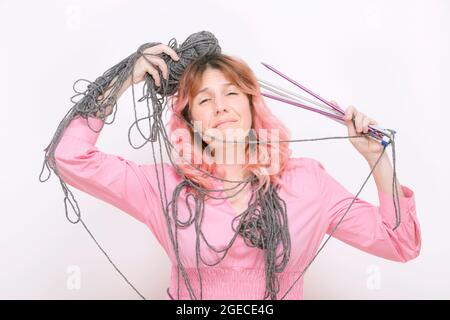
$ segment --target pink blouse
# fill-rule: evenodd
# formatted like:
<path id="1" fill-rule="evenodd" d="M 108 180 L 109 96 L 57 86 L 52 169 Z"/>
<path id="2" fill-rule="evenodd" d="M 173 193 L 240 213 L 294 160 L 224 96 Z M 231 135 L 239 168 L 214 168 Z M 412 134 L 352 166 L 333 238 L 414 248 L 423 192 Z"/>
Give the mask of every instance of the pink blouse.
<path id="1" fill-rule="evenodd" d="M 162 246 L 172 262 L 170 285 L 169 289 L 171 296 L 177 299 L 177 265 L 162 206 L 154 164 L 137 164 L 120 156 L 104 153 L 95 146 L 99 134 L 89 128 L 85 119 L 76 116 L 68 126 L 55 152 L 56 163 L 62 179 L 68 184 L 97 198 L 107 202 L 127 213 L 147 226 Z M 288 166 L 282 174 L 283 187 L 277 193 L 286 202 L 291 243 L 291 255 L 285 271 L 279 274 L 280 290 L 277 300 L 285 293 L 316 253 L 325 235 L 329 234 L 354 197 L 326 171 L 320 162 L 310 158 L 290 158 Z M 379 207 L 358 198 L 333 236 L 338 239 L 368 253 L 394 261 L 405 262 L 418 256 L 421 248 L 421 231 L 416 215 L 414 192 L 406 186 L 400 185 L 406 197 L 400 197 L 401 225 L 396 231 L 391 231 L 396 221 L 392 195 L 378 190 Z M 239 235 L 224 259 L 216 266 L 207 266 L 199 262 L 202 282 L 203 299 L 263 299 L 265 290 L 264 256 L 262 250 L 248 247 Z M 237 214 L 227 200 L 214 199 L 206 201 L 202 229 L 208 242 L 217 248 L 222 248 L 228 244 L 234 233 L 231 227 L 232 220 Z M 179 229 L 178 238 L 180 257 L 198 300 L 200 298 L 195 249 L 196 239 L 195 224 L 187 228 Z M 164 163 L 167 197 L 171 198 L 172 192 L 181 179 L 172 165 Z M 303 276 L 291 290 L 285 299 L 303 299 Z M 179 219 L 185 221 L 190 216 L 185 203 L 186 194 L 182 191 L 178 204 Z M 221 257 L 201 242 L 202 257 L 211 264 Z M 180 299 L 191 299 L 182 278 L 180 274 Z M 102 120 L 89 117 L 89 125 L 97 130 L 101 128 Z M 158 163 L 159 180 L 162 181 L 160 165 Z M 187 198 L 194 209 L 192 196 Z M 285 190 L 295 191 L 293 195 Z M 216 195 L 225 196 L 222 191 Z"/>

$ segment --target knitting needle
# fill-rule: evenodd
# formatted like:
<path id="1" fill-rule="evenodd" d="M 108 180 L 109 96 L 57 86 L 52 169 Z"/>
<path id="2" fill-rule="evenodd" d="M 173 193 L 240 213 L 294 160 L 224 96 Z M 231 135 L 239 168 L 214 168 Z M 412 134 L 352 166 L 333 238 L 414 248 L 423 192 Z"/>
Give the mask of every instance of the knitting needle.
<path id="1" fill-rule="evenodd" d="M 273 67 L 263 62 L 261 62 L 264 66 L 290 82 L 305 91 L 313 96 L 333 109 L 344 116 L 345 112 L 338 106 L 336 106 L 330 103 L 326 100 L 313 92 L 287 76 Z M 376 138 L 381 139 L 380 132 L 378 132 L 374 129 L 369 126 L 369 132 L 373 134 Z M 386 134 L 386 132 L 382 130 L 381 135 L 382 135 Z"/>
<path id="2" fill-rule="evenodd" d="M 282 97 L 280 97 L 265 93 L 262 93 L 263 96 L 276 100 L 290 104 L 311 111 L 316 112 L 318 113 L 337 120 L 339 121 L 343 121 L 342 116 L 337 115 L 323 111 L 305 105 Z"/>
<path id="3" fill-rule="evenodd" d="M 346 114 L 341 108 L 330 103 L 321 97 L 292 79 L 291 79 L 273 67 L 265 63 L 261 62 L 264 66 L 290 82 L 313 96 L 333 109 L 342 115 Z M 396 132 L 392 130 L 389 131 L 373 125 L 369 125 L 369 137 L 373 137 L 385 146 L 390 143 L 391 139 L 391 135 Z M 318 111 L 320 110 L 315 110 Z"/>
<path id="4" fill-rule="evenodd" d="M 271 66 L 263 62 L 261 62 L 265 67 L 276 73 L 293 84 L 310 94 L 336 111 L 344 116 L 345 112 L 338 106 L 336 106 L 330 103 L 318 95 L 308 89 L 297 82 L 295 80 L 291 79 L 282 73 Z"/>
<path id="5" fill-rule="evenodd" d="M 257 80 L 260 82 L 260 87 L 272 91 L 272 92 L 285 97 L 288 98 L 292 99 L 300 103 L 303 101 L 310 103 L 319 107 L 327 111 L 335 112 L 335 110 L 326 105 L 317 102 L 313 100 L 301 95 L 291 91 L 289 91 L 273 84 L 267 81 L 260 79 Z"/>
<path id="6" fill-rule="evenodd" d="M 299 99 L 293 98 L 286 94 L 281 91 L 284 89 L 276 90 L 267 85 L 270 83 L 260 80 L 261 81 L 260 86 L 266 90 L 270 91 L 281 96 L 286 98 L 282 98 L 266 93 L 262 92 L 261 94 L 266 97 L 283 102 L 303 108 L 312 111 L 322 114 L 339 123 L 344 124 L 344 120 L 343 120 L 341 115 L 336 115 L 333 109 L 331 114 L 327 112 L 321 111 L 308 106 L 302 103 Z M 320 106 L 327 110 L 331 110 L 326 106 Z M 317 105 L 317 103 L 311 101 L 311 103 Z M 293 100 L 289 100 L 289 98 Z M 307 100 L 309 99 L 304 99 Z"/>
<path id="7" fill-rule="evenodd" d="M 313 111 L 326 116 L 330 118 L 335 121 L 345 125 L 344 121 L 340 115 L 331 114 L 305 105 L 300 103 L 296 100 L 292 101 L 286 98 L 278 97 L 270 94 L 264 93 L 260 93 L 264 96 L 272 99 L 290 104 L 308 110 Z M 377 132 L 369 133 L 369 137 L 374 139 L 378 141 L 383 144 L 388 144 L 390 140 Z M 377 131 L 383 131 L 385 135 L 389 136 L 389 132 L 377 126 L 373 125 Z M 266 87 L 269 91 L 271 89 Z M 265 87 L 263 84 L 261 87 Z"/>

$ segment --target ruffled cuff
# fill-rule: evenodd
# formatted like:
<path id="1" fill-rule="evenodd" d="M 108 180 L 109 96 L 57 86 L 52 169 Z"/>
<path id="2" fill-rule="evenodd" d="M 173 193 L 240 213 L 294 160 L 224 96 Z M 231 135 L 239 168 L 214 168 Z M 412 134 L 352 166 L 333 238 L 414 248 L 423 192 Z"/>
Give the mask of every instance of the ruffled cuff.
<path id="1" fill-rule="evenodd" d="M 93 145 L 95 145 L 102 129 L 104 124 L 103 120 L 99 118 L 95 117 L 91 117 L 83 118 L 80 116 L 75 116 L 71 121 L 65 130 L 63 134 L 65 136 L 69 136 L 77 138 L 85 141 Z"/>
<path id="2" fill-rule="evenodd" d="M 408 222 L 417 221 L 416 213 L 415 196 L 413 191 L 404 185 L 400 185 L 401 190 L 403 191 L 404 195 L 403 197 L 399 196 L 399 200 L 398 202 L 400 206 L 399 210 L 400 210 L 401 223 Z M 396 219 L 394 203 L 394 198 L 392 194 L 379 190 L 378 191 L 380 212 L 386 222 L 393 226 L 396 224 Z"/>

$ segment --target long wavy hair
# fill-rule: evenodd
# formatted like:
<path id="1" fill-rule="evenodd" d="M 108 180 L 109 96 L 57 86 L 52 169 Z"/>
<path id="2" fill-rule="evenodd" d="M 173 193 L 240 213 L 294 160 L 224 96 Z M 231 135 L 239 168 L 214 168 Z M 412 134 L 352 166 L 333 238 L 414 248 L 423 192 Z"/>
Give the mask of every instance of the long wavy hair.
<path id="1" fill-rule="evenodd" d="M 260 136 L 260 132 L 269 132 L 275 128 L 278 134 L 277 140 L 290 140 L 290 131 L 270 110 L 266 105 L 260 90 L 259 84 L 255 75 L 248 65 L 243 60 L 221 53 L 202 57 L 190 63 L 185 70 L 179 82 L 179 86 L 175 94 L 167 99 L 172 112 L 168 127 L 171 139 L 175 149 L 176 156 L 184 159 L 185 163 L 180 162 L 179 166 L 185 176 L 199 186 L 209 189 L 213 188 L 214 182 L 212 178 L 195 169 L 200 169 L 214 175 L 216 164 L 210 161 L 202 161 L 195 163 L 194 158 L 194 148 L 202 148 L 196 151 L 204 157 L 204 149 L 208 146 L 203 140 L 201 145 L 194 143 L 194 130 L 186 123 L 191 123 L 190 106 L 201 84 L 203 73 L 209 68 L 221 71 L 227 80 L 236 86 L 248 97 L 252 119 L 252 130 L 256 135 L 255 139 L 269 143 L 256 144 L 257 161 L 248 162 L 250 149 L 247 143 L 245 150 L 246 160 L 243 166 L 243 170 L 248 170 L 258 178 L 257 189 L 262 188 L 266 192 L 271 182 L 275 187 L 281 182 L 280 175 L 286 167 L 291 153 L 288 142 L 272 142 L 272 134 Z M 270 164 L 272 152 L 278 152 L 277 159 L 279 166 L 276 174 L 267 174 L 267 168 Z M 189 132 L 189 137 L 182 137 L 175 134 L 180 128 L 184 132 Z M 186 143 L 191 145 L 187 148 L 183 147 Z"/>

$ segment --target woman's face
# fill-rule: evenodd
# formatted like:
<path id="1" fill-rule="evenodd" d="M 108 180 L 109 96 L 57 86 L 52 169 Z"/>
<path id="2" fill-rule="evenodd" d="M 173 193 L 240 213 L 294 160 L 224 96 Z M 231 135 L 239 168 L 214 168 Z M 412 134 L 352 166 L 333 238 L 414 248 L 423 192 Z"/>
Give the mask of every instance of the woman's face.
<path id="1" fill-rule="evenodd" d="M 223 134 L 222 137 L 226 137 L 231 130 L 235 137 L 248 134 L 252 124 L 252 119 L 249 100 L 246 94 L 242 92 L 239 88 L 226 79 L 220 70 L 208 68 L 203 74 L 200 88 L 193 100 L 191 107 L 191 118 L 198 131 L 203 133 L 207 130 L 209 135 L 216 136 L 218 130 Z M 201 129 L 196 125 L 201 124 Z M 206 143 L 209 140 L 205 139 Z"/>

